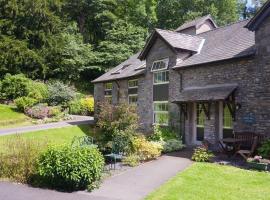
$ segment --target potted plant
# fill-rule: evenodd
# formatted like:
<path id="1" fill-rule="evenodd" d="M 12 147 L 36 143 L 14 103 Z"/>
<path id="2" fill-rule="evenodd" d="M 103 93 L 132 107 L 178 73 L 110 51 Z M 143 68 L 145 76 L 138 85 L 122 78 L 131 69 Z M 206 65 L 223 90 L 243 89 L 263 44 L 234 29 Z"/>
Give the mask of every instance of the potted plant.
<path id="1" fill-rule="evenodd" d="M 267 171 L 265 170 L 270 170 L 270 160 L 264 159 L 260 156 L 256 156 L 253 158 L 249 158 L 247 159 L 247 163 L 250 168 L 258 170 L 262 170 Z"/>

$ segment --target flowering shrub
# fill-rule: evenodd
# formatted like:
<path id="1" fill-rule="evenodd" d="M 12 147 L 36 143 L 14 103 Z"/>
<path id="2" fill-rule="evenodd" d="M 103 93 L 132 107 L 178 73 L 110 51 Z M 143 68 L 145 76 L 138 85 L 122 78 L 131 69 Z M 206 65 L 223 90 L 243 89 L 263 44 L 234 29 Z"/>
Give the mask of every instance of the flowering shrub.
<path id="1" fill-rule="evenodd" d="M 152 142 L 147 141 L 145 137 L 141 136 L 142 137 L 135 137 L 132 143 L 134 150 L 135 154 L 136 154 L 139 156 L 140 160 L 145 161 L 155 159 L 161 155 L 162 147 L 162 145 L 157 142 Z"/>
<path id="2" fill-rule="evenodd" d="M 197 162 L 209 162 L 209 161 L 214 155 L 210 152 L 204 147 L 197 147 L 194 151 L 193 155 L 192 156 L 192 160 L 196 161 Z"/>
<path id="3" fill-rule="evenodd" d="M 92 97 L 85 97 L 87 98 L 76 99 L 70 102 L 69 103 L 69 110 L 70 114 L 85 115 L 93 114 L 94 110 L 94 98 Z"/>
<path id="4" fill-rule="evenodd" d="M 38 104 L 38 105 L 28 108 L 25 110 L 25 114 L 31 117 L 32 118 L 38 119 L 42 119 L 50 117 L 53 117 L 57 116 L 61 114 L 61 109 L 58 107 L 50 107 L 45 104 Z"/>
<path id="5" fill-rule="evenodd" d="M 171 128 L 167 127 L 160 127 L 159 125 L 155 125 L 154 127 L 154 131 L 152 135 L 150 135 L 149 139 L 153 141 L 166 141 L 172 139 L 176 139 L 178 138 L 175 132 Z"/>
<path id="6" fill-rule="evenodd" d="M 94 98 L 92 97 L 85 97 L 87 98 L 82 98 L 80 101 L 81 104 L 83 109 L 86 113 L 84 114 L 92 114 L 94 111 Z"/>

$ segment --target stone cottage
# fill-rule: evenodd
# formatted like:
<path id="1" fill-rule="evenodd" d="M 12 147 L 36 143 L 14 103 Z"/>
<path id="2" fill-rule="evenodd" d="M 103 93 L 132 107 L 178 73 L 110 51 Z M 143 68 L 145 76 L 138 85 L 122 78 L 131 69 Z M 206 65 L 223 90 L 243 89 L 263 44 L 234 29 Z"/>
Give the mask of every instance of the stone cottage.
<path id="1" fill-rule="evenodd" d="M 244 20 L 222 27 L 217 27 L 210 15 L 185 23 L 174 31 L 155 29 L 147 41 L 142 51 L 134 55 L 124 62 L 93 81 L 95 85 L 94 94 L 95 102 L 107 100 L 114 104 L 125 102 L 132 104 L 137 104 L 137 108 L 140 119 L 141 127 L 146 131 L 151 129 L 153 124 L 159 124 L 179 128 L 187 145 L 199 144 L 205 139 L 215 145 L 220 139 L 232 136 L 233 132 L 253 131 L 259 134 L 270 135 L 270 2 L 269 0 L 251 20 Z"/>

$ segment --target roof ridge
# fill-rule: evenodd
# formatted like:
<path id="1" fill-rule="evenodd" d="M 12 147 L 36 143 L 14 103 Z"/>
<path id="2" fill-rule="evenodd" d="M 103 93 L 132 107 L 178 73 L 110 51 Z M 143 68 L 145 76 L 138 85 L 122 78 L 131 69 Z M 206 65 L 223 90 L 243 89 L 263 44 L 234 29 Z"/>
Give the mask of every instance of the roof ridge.
<path id="1" fill-rule="evenodd" d="M 204 38 L 197 35 L 193 35 L 182 33 L 180 33 L 176 31 L 169 30 L 163 29 L 155 28 L 155 30 L 159 30 L 168 32 L 181 35 L 194 38 L 203 39 L 204 39 Z"/>
<path id="2" fill-rule="evenodd" d="M 226 25 L 218 27 L 214 29 L 204 32 L 203 32 L 196 35 L 201 35 L 211 32 L 222 29 L 227 28 L 233 25 L 244 22 L 245 21 L 251 20 L 249 19 L 242 19 L 244 20 L 239 20 L 235 22 L 230 23 Z"/>

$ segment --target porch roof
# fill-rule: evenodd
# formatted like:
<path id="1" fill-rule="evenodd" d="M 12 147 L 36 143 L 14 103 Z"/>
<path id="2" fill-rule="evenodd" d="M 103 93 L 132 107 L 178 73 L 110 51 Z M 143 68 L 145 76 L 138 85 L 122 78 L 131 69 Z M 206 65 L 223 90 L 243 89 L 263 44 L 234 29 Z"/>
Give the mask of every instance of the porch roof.
<path id="1" fill-rule="evenodd" d="M 237 88 L 237 84 L 220 84 L 218 85 L 210 85 L 203 87 L 196 87 L 188 88 L 184 89 L 178 97 L 171 102 L 175 103 L 196 102 L 204 102 L 215 101 L 226 100 Z"/>

